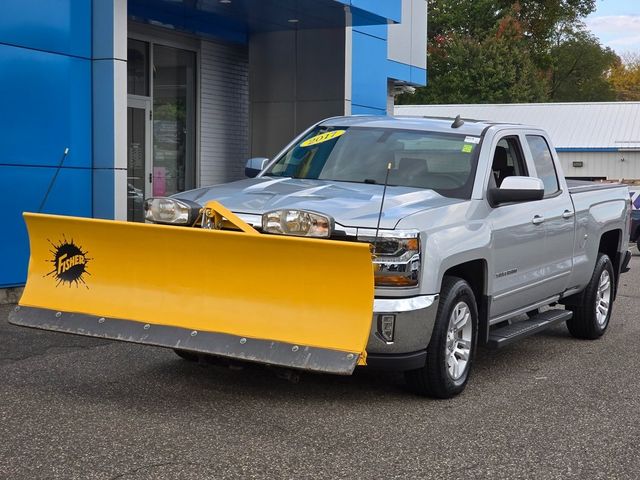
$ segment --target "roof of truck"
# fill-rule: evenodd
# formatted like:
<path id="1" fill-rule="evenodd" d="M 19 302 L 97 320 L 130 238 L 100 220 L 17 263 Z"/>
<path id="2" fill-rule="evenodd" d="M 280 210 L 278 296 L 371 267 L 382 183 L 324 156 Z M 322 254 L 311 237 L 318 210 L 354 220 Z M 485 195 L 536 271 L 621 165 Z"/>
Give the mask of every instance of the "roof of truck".
<path id="1" fill-rule="evenodd" d="M 380 116 L 372 115 L 355 115 L 353 116 L 335 117 L 325 120 L 321 124 L 327 126 L 335 126 L 350 127 L 354 126 L 363 127 L 393 128 L 397 129 L 422 130 L 449 133 L 455 133 L 478 136 L 488 127 L 495 125 L 514 126 L 522 127 L 522 125 L 510 123 L 503 123 L 463 118 L 464 124 L 457 128 L 453 128 L 452 125 L 454 118 L 442 117 Z"/>

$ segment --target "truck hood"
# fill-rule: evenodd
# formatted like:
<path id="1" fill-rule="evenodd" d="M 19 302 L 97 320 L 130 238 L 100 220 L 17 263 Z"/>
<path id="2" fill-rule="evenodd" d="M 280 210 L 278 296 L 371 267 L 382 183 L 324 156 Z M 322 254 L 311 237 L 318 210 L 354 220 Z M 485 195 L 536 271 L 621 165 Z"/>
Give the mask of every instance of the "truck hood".
<path id="1" fill-rule="evenodd" d="M 216 200 L 232 211 L 239 214 L 262 214 L 269 211 L 281 209 L 297 209 L 314 211 L 332 216 L 338 224 L 346 227 L 375 228 L 377 223 L 383 189 L 383 185 L 377 185 L 321 180 L 261 177 L 187 191 L 174 195 L 174 198 L 189 200 L 202 205 L 211 200 Z M 406 187 L 388 186 L 380 226 L 385 229 L 393 229 L 402 218 L 424 210 L 459 203 L 463 200 L 446 198 L 431 190 Z"/>

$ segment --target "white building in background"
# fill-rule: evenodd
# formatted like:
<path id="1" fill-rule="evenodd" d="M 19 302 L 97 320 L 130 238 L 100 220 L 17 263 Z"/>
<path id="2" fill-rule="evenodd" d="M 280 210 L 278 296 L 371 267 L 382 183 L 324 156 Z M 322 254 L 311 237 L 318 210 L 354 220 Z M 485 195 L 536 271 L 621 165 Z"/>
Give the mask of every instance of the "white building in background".
<path id="1" fill-rule="evenodd" d="M 625 180 L 640 180 L 640 102 L 609 102 L 607 103 L 556 103 L 534 104 L 485 104 L 463 105 L 404 105 L 395 107 L 395 115 L 420 116 L 453 117 L 459 114 L 463 118 L 479 119 L 500 122 L 514 122 L 542 127 L 548 131 L 560 157 L 565 175 L 571 178 Z"/>

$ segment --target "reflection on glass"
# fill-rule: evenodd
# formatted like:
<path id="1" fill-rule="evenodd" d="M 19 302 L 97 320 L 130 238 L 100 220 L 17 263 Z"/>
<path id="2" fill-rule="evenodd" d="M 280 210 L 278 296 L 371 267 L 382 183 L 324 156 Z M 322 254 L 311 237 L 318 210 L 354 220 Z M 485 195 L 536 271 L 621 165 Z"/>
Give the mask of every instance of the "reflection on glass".
<path id="1" fill-rule="evenodd" d="M 153 196 L 166 196 L 195 187 L 194 127 L 195 123 L 195 68 L 196 58 L 194 52 L 154 44 L 153 127 Z"/>
<path id="2" fill-rule="evenodd" d="M 128 94 L 147 96 L 149 95 L 149 60 L 149 43 L 132 39 L 128 39 L 127 75 Z"/>
<path id="3" fill-rule="evenodd" d="M 140 108 L 136 108 L 128 107 L 128 158 L 127 181 L 127 220 L 140 222 L 144 221 L 143 203 L 144 199 L 145 177 L 145 110 Z"/>

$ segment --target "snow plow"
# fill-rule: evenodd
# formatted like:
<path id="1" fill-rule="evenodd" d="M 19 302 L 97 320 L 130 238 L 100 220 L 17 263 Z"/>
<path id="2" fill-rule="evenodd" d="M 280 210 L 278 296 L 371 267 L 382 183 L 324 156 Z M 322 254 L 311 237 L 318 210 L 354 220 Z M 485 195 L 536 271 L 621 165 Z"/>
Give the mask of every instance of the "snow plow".
<path id="1" fill-rule="evenodd" d="M 291 368 L 346 375 L 351 374 L 356 366 L 366 364 L 366 346 L 371 326 L 374 295 L 374 280 L 371 252 L 366 244 L 262 234 L 217 203 L 211 202 L 201 211 L 231 228 L 225 230 L 183 227 L 25 213 L 31 251 L 26 285 L 20 303 L 10 315 L 10 323 L 22 326 L 164 347 Z"/>

